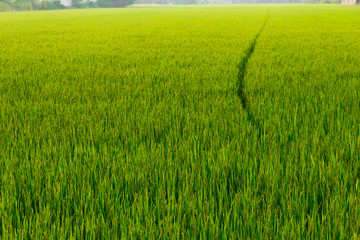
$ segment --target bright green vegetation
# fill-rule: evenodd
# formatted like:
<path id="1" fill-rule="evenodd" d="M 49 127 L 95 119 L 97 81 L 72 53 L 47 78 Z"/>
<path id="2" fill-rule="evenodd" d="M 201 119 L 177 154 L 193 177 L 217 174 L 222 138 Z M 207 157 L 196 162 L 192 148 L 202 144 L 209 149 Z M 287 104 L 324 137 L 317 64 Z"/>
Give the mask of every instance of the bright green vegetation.
<path id="1" fill-rule="evenodd" d="M 208 239 L 248 238 L 253 239 L 283 238 L 354 239 L 360 238 L 360 38 L 360 8 L 337 6 L 300 6 L 233 6 L 150 8 L 8 13 L 0 13 L 0 238 L 7 239 L 117 239 L 199 238 Z M 240 85 L 242 94 L 237 96 Z"/>

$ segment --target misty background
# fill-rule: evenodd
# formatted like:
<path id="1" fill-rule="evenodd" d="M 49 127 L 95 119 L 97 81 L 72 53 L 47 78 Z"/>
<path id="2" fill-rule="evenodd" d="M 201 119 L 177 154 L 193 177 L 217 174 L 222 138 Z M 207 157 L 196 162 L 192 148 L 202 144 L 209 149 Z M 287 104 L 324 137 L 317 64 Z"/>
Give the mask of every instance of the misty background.
<path id="1" fill-rule="evenodd" d="M 83 8 L 102 8 L 125 7 L 135 4 L 148 4 L 171 5 L 203 4 L 251 4 L 282 3 L 280 4 L 289 3 L 287 4 L 296 3 L 331 3 L 338 4 L 343 0 L 0 0 L 0 11 L 17 11 L 40 10 L 48 10 L 63 9 L 74 8 L 78 9 Z"/>

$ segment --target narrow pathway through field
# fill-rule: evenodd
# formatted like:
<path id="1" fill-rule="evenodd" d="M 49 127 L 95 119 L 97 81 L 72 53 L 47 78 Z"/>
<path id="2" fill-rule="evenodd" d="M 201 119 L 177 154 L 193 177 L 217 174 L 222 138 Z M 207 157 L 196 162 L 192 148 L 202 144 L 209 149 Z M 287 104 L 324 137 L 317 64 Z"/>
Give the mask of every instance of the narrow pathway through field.
<path id="1" fill-rule="evenodd" d="M 261 135 L 262 129 L 259 122 L 254 116 L 248 106 L 248 102 L 247 97 L 244 90 L 245 90 L 245 76 L 247 68 L 247 64 L 251 56 L 255 49 L 256 44 L 258 39 L 266 25 L 268 21 L 269 15 L 268 15 L 265 21 L 260 30 L 256 35 L 252 41 L 250 43 L 249 47 L 245 50 L 245 55 L 241 60 L 238 66 L 239 70 L 238 75 L 238 79 L 236 87 L 237 94 L 241 101 L 242 106 L 243 108 L 247 113 L 249 121 L 252 123 L 260 130 L 259 135 Z"/>

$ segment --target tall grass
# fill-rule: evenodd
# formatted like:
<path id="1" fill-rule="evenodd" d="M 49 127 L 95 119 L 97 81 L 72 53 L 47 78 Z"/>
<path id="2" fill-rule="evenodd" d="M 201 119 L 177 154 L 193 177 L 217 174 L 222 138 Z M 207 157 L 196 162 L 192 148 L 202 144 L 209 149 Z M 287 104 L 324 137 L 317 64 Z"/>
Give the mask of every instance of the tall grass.
<path id="1" fill-rule="evenodd" d="M 8 13 L 0 14 L 0 85 L 0 237 L 6 239 L 54 239 L 59 238 L 100 239 L 216 238 L 220 239 L 237 238 L 357 238 L 360 228 L 358 179 L 360 174 L 359 159 L 359 76 L 358 8 L 319 6 L 221 6 L 217 7 L 180 7 Z M 234 87 L 238 82 L 239 64 L 247 57 L 243 89 L 248 101 L 245 110 Z M 246 53 L 267 19 L 267 24 L 258 37 L 250 58 Z M 248 117 L 250 113 L 257 119 L 258 126 Z"/>

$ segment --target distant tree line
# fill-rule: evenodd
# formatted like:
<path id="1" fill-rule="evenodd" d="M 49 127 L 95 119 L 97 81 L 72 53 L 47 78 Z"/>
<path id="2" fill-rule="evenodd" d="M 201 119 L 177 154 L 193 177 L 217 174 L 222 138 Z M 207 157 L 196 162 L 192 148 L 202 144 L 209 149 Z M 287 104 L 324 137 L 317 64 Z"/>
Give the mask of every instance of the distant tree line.
<path id="1" fill-rule="evenodd" d="M 17 10 L 21 11 L 26 10 L 50 10 L 72 8 L 102 8 L 121 7 L 125 7 L 134 3 L 139 4 L 172 4 L 176 5 L 195 4 L 253 4 L 276 3 L 340 3 L 341 0 L 71 0 L 71 7 L 63 5 L 59 0 L 0 0 L 0 11 L 8 11 Z"/>
<path id="2" fill-rule="evenodd" d="M 71 0 L 71 7 L 63 5 L 60 0 L 0 0 L 0 11 L 15 11 L 38 10 L 53 10 L 57 9 L 78 8 L 102 8 L 121 7 L 125 7 L 134 3 L 135 0 L 96 0 L 98 1 L 90 0 Z"/>

